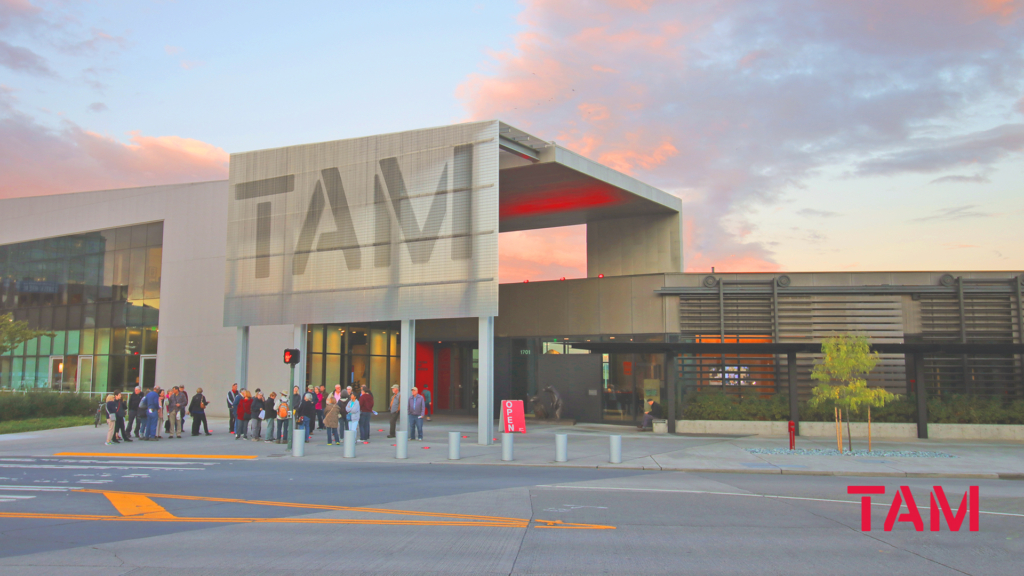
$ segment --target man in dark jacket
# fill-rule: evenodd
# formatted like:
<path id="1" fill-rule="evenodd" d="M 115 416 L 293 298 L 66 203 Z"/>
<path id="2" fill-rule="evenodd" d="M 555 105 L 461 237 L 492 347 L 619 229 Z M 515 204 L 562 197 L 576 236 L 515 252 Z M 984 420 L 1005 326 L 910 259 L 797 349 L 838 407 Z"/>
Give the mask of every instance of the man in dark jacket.
<path id="1" fill-rule="evenodd" d="M 238 391 L 238 385 L 236 382 L 227 393 L 226 401 L 229 414 L 229 433 L 235 433 L 235 429 L 236 417 L 235 412 L 237 405 L 237 400 L 240 395 Z"/>
<path id="2" fill-rule="evenodd" d="M 649 427 L 653 428 L 653 419 L 662 419 L 662 408 L 660 404 L 653 399 L 647 399 L 648 409 L 645 413 L 641 425 L 637 427 L 639 431 L 643 431 Z"/>
<path id="3" fill-rule="evenodd" d="M 127 404 L 123 396 L 119 390 L 115 394 L 115 398 L 117 402 L 117 406 L 115 430 L 120 436 L 123 441 L 128 442 L 132 442 L 130 435 L 126 429 L 125 424 L 125 417 L 127 413 Z"/>
<path id="4" fill-rule="evenodd" d="M 139 416 L 139 404 L 143 396 L 142 389 L 138 386 L 136 386 L 133 393 L 128 396 L 128 417 L 127 428 L 130 434 L 134 425 L 134 437 L 139 438 L 139 432 L 141 424 L 144 419 Z"/>
<path id="5" fill-rule="evenodd" d="M 260 413 L 265 409 L 265 401 L 261 391 L 257 389 L 255 398 L 253 400 L 250 409 L 251 416 L 249 422 L 249 439 L 253 441 L 259 441 L 261 438 L 261 427 L 262 421 Z"/>
<path id="6" fill-rule="evenodd" d="M 192 418 L 192 436 L 200 436 L 199 431 L 200 423 L 202 423 L 206 435 L 212 435 L 209 431 L 205 414 L 205 409 L 207 405 L 207 401 L 203 393 L 202 388 L 198 388 L 189 405 L 189 412 Z"/>

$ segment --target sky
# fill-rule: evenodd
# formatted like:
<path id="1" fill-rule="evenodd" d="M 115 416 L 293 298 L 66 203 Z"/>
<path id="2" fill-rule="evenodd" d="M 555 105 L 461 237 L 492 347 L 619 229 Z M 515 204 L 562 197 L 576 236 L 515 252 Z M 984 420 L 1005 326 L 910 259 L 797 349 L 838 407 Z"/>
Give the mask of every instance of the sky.
<path id="1" fill-rule="evenodd" d="M 406 2 L 108 1 L 0 0 L 0 198 L 226 178 L 228 153 L 498 118 L 681 197 L 684 209 L 684 265 L 687 271 L 1022 270 L 1024 260 L 1024 0 L 562 0 Z M 575 227 L 501 234 L 501 282 L 586 276 L 585 228 Z"/>

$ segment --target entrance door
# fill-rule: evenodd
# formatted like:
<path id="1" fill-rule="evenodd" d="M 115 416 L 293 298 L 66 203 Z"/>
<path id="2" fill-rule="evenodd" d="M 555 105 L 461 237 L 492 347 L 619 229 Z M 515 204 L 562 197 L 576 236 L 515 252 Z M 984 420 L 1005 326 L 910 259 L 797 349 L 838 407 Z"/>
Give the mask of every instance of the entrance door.
<path id="1" fill-rule="evenodd" d="M 49 380 L 51 389 L 59 391 L 63 389 L 62 384 L 64 368 L 64 356 L 51 356 L 50 361 Z"/>
<path id="2" fill-rule="evenodd" d="M 155 385 L 156 363 L 157 358 L 155 355 L 141 356 L 141 376 L 139 385 L 144 389 L 152 389 Z"/>
<path id="3" fill-rule="evenodd" d="M 77 368 L 76 391 L 80 393 L 88 393 L 93 391 L 93 356 L 79 356 Z"/>

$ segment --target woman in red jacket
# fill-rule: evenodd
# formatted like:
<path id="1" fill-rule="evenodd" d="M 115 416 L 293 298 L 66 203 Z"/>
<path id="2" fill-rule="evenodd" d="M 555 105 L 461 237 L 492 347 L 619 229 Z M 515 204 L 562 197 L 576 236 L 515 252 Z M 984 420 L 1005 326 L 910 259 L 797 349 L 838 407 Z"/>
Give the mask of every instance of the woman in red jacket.
<path id="1" fill-rule="evenodd" d="M 236 414 L 236 439 L 243 437 L 248 438 L 247 433 L 249 419 L 251 418 L 252 394 L 247 390 L 242 390 L 242 398 L 239 402 Z M 237 425 L 241 422 L 241 426 Z"/>

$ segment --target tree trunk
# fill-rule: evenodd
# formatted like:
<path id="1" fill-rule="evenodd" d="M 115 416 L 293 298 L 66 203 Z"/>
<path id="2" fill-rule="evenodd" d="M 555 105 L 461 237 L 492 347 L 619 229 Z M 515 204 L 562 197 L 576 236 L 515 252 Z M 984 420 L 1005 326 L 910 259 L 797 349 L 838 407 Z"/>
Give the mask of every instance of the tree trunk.
<path id="1" fill-rule="evenodd" d="M 836 430 L 837 448 L 841 454 L 840 435 L 840 429 L 838 417 L 838 408 L 834 406 L 834 422 Z"/>
<path id="2" fill-rule="evenodd" d="M 850 414 L 848 410 L 847 417 L 847 428 L 849 443 L 851 454 L 854 450 L 852 442 L 852 433 L 850 419 Z"/>
<path id="3" fill-rule="evenodd" d="M 871 408 L 868 404 L 868 410 L 867 414 L 868 420 L 868 431 L 869 449 L 869 453 L 873 451 L 872 443 L 872 439 L 871 416 Z"/>

